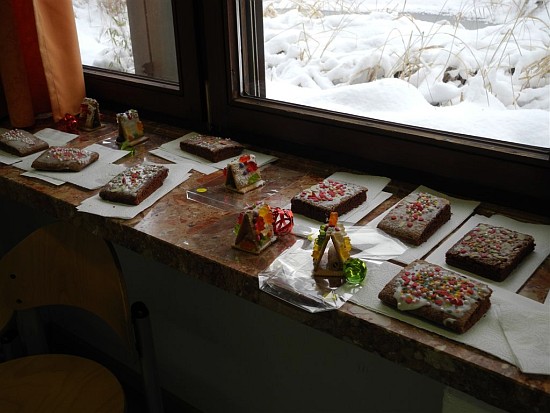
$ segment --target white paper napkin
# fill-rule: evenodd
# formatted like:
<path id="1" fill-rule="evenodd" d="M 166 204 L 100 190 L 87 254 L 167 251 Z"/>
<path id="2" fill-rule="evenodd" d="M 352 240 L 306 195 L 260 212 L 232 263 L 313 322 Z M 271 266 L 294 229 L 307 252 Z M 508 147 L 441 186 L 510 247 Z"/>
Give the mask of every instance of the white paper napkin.
<path id="1" fill-rule="evenodd" d="M 350 239 L 353 257 L 368 260 L 389 260 L 401 255 L 408 247 L 400 241 L 383 233 L 375 229 L 364 226 L 353 226 L 351 227 L 346 227 L 346 231 Z"/>
<path id="2" fill-rule="evenodd" d="M 505 337 L 512 350 L 516 360 L 516 364 L 522 372 L 530 374 L 541 374 L 550 375 L 550 310 L 547 306 L 543 311 L 532 310 L 527 312 L 510 304 L 496 306 L 499 316 L 499 320 Z"/>
<path id="3" fill-rule="evenodd" d="M 529 346 L 528 340 L 523 343 L 512 337 L 513 333 L 524 338 L 532 333 L 528 315 L 535 312 L 546 312 L 546 322 L 542 316 L 542 323 L 548 322 L 548 310 L 546 306 L 527 298 L 494 286 L 491 298 L 492 308 L 471 329 L 462 334 L 455 333 L 439 327 L 420 318 L 392 308 L 382 303 L 378 298 L 378 294 L 383 288 L 403 267 L 386 262 L 379 266 L 370 267 L 363 287 L 352 296 L 349 301 L 374 311 L 408 323 L 415 326 L 438 334 L 458 342 L 466 344 L 484 351 L 521 368 L 512 349 L 522 355 Z M 550 358 L 550 348 L 536 345 L 542 357 Z M 514 331 L 507 340 L 501 324 L 502 319 L 509 324 L 508 331 Z M 504 315 L 499 314 L 504 307 L 504 313 L 513 312 L 517 314 L 517 319 L 506 320 Z M 548 374 L 542 365 L 538 374 Z M 538 367 L 529 365 L 530 371 Z"/>
<path id="4" fill-rule="evenodd" d="M 161 198 L 190 177 L 188 166 L 176 164 L 164 164 L 169 169 L 169 173 L 162 186 L 153 193 L 138 205 L 134 206 L 111 202 L 101 199 L 97 194 L 83 201 L 77 208 L 78 211 L 85 212 L 106 217 L 126 219 L 132 219 L 141 212 L 151 206 Z"/>
<path id="5" fill-rule="evenodd" d="M 183 151 L 180 147 L 180 142 L 183 140 L 188 139 L 198 134 L 199 133 L 193 132 L 172 141 L 163 144 L 156 150 L 150 152 L 164 159 L 174 161 L 174 155 L 181 158 L 194 161 L 203 165 L 201 172 L 208 174 L 227 167 L 227 164 L 233 160 L 238 159 L 239 156 L 230 158 L 214 163 L 193 154 Z M 277 157 L 256 152 L 244 149 L 243 153 L 247 153 L 255 155 L 257 165 L 260 167 L 277 160 Z"/>
<path id="6" fill-rule="evenodd" d="M 21 175 L 28 177 L 37 178 L 52 183 L 56 185 L 60 185 L 68 182 L 85 189 L 91 190 L 99 188 L 103 186 L 110 180 L 126 168 L 122 165 L 113 164 L 103 162 L 98 160 L 81 171 L 77 172 L 65 172 L 33 171 L 25 172 Z"/>
<path id="7" fill-rule="evenodd" d="M 219 170 L 205 163 L 199 162 L 174 154 L 164 149 L 159 148 L 148 151 L 148 152 L 159 157 L 166 160 L 179 164 L 186 164 L 191 166 L 191 168 L 206 175 L 213 173 Z"/>
<path id="8" fill-rule="evenodd" d="M 451 218 L 442 226 L 425 242 L 418 246 L 407 244 L 409 248 L 400 256 L 395 260 L 404 264 L 408 264 L 416 259 L 420 259 L 426 254 L 455 229 L 472 214 L 475 208 L 479 205 L 479 201 L 472 201 L 451 197 L 423 186 L 420 186 L 409 195 L 424 192 L 428 193 L 448 199 L 451 205 Z M 390 208 L 367 224 L 369 227 L 376 228 L 377 224 L 394 208 Z"/>
<path id="9" fill-rule="evenodd" d="M 63 146 L 78 136 L 78 135 L 68 133 L 49 128 L 44 129 L 39 131 L 34 134 L 37 137 L 47 142 L 51 146 Z M 34 160 L 42 151 L 36 154 L 33 154 L 26 157 L 20 157 L 15 155 L 9 154 L 5 152 L 0 150 L 0 162 L 5 164 L 12 165 L 26 159 L 30 156 Z M 7 131 L 4 128 L 3 131 Z"/>
<path id="10" fill-rule="evenodd" d="M 0 163 L 8 165 L 12 165 L 20 161 L 22 158 L 16 155 L 10 154 L 1 150 L 0 151 Z"/>
<path id="11" fill-rule="evenodd" d="M 494 215 L 491 217 L 487 217 L 479 215 L 474 215 L 464 223 L 464 225 L 455 232 L 427 257 L 427 261 L 440 265 L 448 269 L 459 272 L 487 283 L 514 292 L 518 291 L 550 253 L 550 226 L 546 225 L 524 223 L 501 215 Z M 500 282 L 489 280 L 485 278 L 458 268 L 453 267 L 445 263 L 445 253 L 469 231 L 475 227 L 478 223 L 484 223 L 492 225 L 501 226 L 513 230 L 531 235 L 535 238 L 535 250 L 522 260 L 519 265 L 505 280 Z"/>
<path id="12" fill-rule="evenodd" d="M 44 140 L 50 144 L 50 146 L 61 146 L 65 145 L 72 140 L 80 135 L 61 131 L 55 129 L 49 128 L 45 128 L 35 133 L 35 136 L 39 137 L 39 138 Z"/>
<path id="13" fill-rule="evenodd" d="M 386 186 L 390 182 L 390 178 L 369 175 L 353 174 L 345 172 L 336 172 L 327 178 L 343 182 L 348 182 L 363 186 L 368 188 L 367 197 L 367 201 L 358 207 L 347 213 L 339 217 L 339 221 L 352 224 L 355 224 L 375 208 L 391 196 L 391 194 L 383 191 Z M 300 214 L 294 214 L 294 222 L 293 233 L 298 236 L 308 237 L 315 235 L 319 228 L 320 222 L 304 216 Z M 292 205 L 288 204 L 285 208 L 290 209 Z"/>
<path id="14" fill-rule="evenodd" d="M 99 159 L 82 170 L 77 172 L 55 171 L 39 171 L 32 168 L 32 164 L 35 159 L 40 156 L 40 153 L 27 156 L 13 166 L 26 171 L 21 175 L 39 179 L 58 185 L 68 182 L 86 189 L 96 189 L 104 185 L 112 178 L 125 169 L 124 165 L 118 165 L 110 163 L 128 155 L 128 151 L 112 149 L 98 144 L 92 144 L 85 149 L 99 153 Z"/>

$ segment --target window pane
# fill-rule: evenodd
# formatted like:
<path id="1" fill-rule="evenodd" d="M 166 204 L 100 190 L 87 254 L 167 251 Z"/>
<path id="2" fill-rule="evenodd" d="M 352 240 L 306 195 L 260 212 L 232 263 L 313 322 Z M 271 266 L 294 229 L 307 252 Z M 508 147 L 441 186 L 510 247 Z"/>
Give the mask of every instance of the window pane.
<path id="1" fill-rule="evenodd" d="M 257 18 L 263 21 L 263 53 L 254 52 L 259 66 L 265 68 L 265 88 L 246 86 L 250 79 L 244 79 L 244 92 L 262 97 L 258 90 L 264 90 L 266 98 L 408 125 L 548 148 L 550 144 L 550 12 L 546 1 L 409 0 L 405 1 L 351 0 L 263 0 L 263 14 Z M 243 74 L 247 77 L 249 62 L 245 56 Z M 243 33 L 242 39 L 250 38 L 249 33 Z"/>
<path id="2" fill-rule="evenodd" d="M 162 80 L 174 82 L 178 82 L 171 0 L 140 1 L 112 0 L 72 0 L 74 9 L 83 64 L 90 66 Z"/>

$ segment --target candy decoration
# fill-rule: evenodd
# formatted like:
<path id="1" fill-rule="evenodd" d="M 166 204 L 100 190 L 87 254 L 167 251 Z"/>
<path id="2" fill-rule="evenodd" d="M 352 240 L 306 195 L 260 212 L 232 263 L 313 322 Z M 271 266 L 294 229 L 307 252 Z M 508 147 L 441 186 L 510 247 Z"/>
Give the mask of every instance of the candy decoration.
<path id="1" fill-rule="evenodd" d="M 78 128 L 77 126 L 78 122 L 76 118 L 72 115 L 68 113 L 66 113 L 64 117 L 57 122 L 55 126 L 56 128 L 57 129 L 64 132 L 78 134 Z"/>
<path id="2" fill-rule="evenodd" d="M 365 279 L 367 272 L 367 268 L 365 262 L 357 258 L 350 258 L 344 262 L 344 274 L 348 283 L 356 285 L 361 283 Z"/>
<path id="3" fill-rule="evenodd" d="M 338 182 L 330 179 L 325 179 L 325 180 L 316 185 L 315 186 L 301 192 L 300 195 L 301 198 L 309 199 L 315 202 L 329 202 L 335 200 L 337 201 L 343 197 L 352 190 L 349 184 L 343 183 Z"/>
<path id="4" fill-rule="evenodd" d="M 274 231 L 276 235 L 283 235 L 291 233 L 293 226 L 293 214 L 291 210 L 279 208 L 280 207 L 272 208 L 273 218 L 273 223 Z"/>
<path id="5" fill-rule="evenodd" d="M 274 217 L 270 207 L 260 202 L 248 207 L 239 214 L 234 230 L 236 237 L 233 247 L 242 250 L 258 254 L 277 239 L 273 226 Z"/>
<path id="6" fill-rule="evenodd" d="M 331 227 L 335 227 L 337 223 L 338 219 L 338 213 L 336 212 L 331 212 L 329 217 L 328 224 Z"/>
<path id="7" fill-rule="evenodd" d="M 487 285 L 432 264 L 416 264 L 396 281 L 398 285 L 398 292 L 395 297 L 397 301 L 398 309 L 403 310 L 413 309 L 428 305 L 457 316 L 469 311 L 473 303 L 481 299 L 491 291 Z"/>
<path id="8" fill-rule="evenodd" d="M 350 258 L 351 244 L 350 240 L 346 233 L 344 225 L 338 222 L 338 216 L 337 212 L 331 212 L 328 223 L 320 225 L 318 236 L 313 246 L 312 256 L 313 260 L 313 272 L 314 276 L 331 277 L 344 277 L 344 263 Z M 326 250 L 328 260 L 322 263 Z"/>
<path id="9" fill-rule="evenodd" d="M 80 109 L 80 113 L 77 120 L 78 124 L 78 128 L 86 131 L 90 131 L 95 130 L 102 127 L 101 120 L 100 121 L 101 116 L 99 110 L 99 104 L 96 100 L 91 98 L 85 97 L 81 104 Z"/>
<path id="10" fill-rule="evenodd" d="M 248 154 L 240 157 L 236 160 L 231 161 L 224 170 L 225 182 L 226 188 L 239 193 L 245 193 L 261 186 L 265 183 L 262 179 L 255 159 L 255 155 Z"/>

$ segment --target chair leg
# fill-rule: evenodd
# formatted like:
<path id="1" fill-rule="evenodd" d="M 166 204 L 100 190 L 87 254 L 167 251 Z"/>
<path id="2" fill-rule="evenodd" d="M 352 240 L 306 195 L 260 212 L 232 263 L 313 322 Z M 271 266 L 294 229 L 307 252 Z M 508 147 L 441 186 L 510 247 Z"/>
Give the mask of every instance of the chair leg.
<path id="1" fill-rule="evenodd" d="M 20 357 L 24 355 L 23 353 L 22 344 L 18 333 L 15 328 L 11 328 L 3 333 L 0 338 L 1 354 L 1 358 L 0 362 L 2 362 Z"/>
<path id="2" fill-rule="evenodd" d="M 164 413 L 161 387 L 159 382 L 154 345 L 151 325 L 149 317 L 149 311 L 145 304 L 141 302 L 137 302 L 132 305 L 131 309 L 139 355 L 148 407 L 149 413 Z"/>
<path id="3" fill-rule="evenodd" d="M 21 338 L 26 349 L 28 355 L 44 354 L 49 353 L 48 345 L 42 320 L 37 309 L 30 309 L 26 310 L 21 310 L 16 313 L 17 327 Z"/>

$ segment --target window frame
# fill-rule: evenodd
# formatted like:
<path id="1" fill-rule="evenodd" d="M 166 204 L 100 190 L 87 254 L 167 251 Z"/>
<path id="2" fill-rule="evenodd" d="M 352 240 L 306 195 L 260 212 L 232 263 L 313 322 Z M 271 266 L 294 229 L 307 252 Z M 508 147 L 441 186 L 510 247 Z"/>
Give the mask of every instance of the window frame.
<path id="1" fill-rule="evenodd" d="M 415 184 L 423 184 L 448 193 L 550 215 L 546 204 L 550 199 L 550 150 L 496 142 L 467 136 L 412 127 L 247 96 L 241 85 L 243 70 L 254 71 L 248 59 L 241 69 L 241 50 L 248 45 L 258 48 L 258 42 L 250 38 L 240 42 L 237 26 L 250 20 L 238 14 L 239 1 L 235 0 L 198 0 L 182 1 L 172 0 L 180 86 L 85 67 L 86 94 L 99 100 L 103 107 L 120 111 L 132 107 L 142 111 L 148 119 L 172 122 L 197 131 L 230 137 L 265 148 L 277 150 Z M 256 86 L 261 91 L 261 73 L 254 73 L 260 84 Z M 250 2 L 262 3 L 258 0 L 241 0 Z"/>
<path id="2" fill-rule="evenodd" d="M 203 88 L 204 78 L 201 73 L 199 60 L 201 55 L 198 51 L 199 40 L 196 32 L 197 10 L 194 2 L 184 2 L 172 0 L 172 9 L 179 82 L 172 82 L 160 80 L 88 66 L 83 66 L 84 76 L 87 95 L 98 100 L 102 107 L 115 111 L 124 111 L 131 108 L 137 109 L 144 115 L 153 119 L 174 122 L 197 128 L 204 128 L 206 116 L 205 97 Z"/>
<path id="3" fill-rule="evenodd" d="M 548 149 L 494 141 L 452 133 L 405 126 L 397 124 L 247 96 L 241 92 L 241 46 L 237 26 L 247 20 L 238 17 L 241 12 L 237 0 L 211 0 L 216 6 L 204 7 L 204 27 L 210 27 L 205 33 L 205 46 L 209 52 L 207 58 L 210 91 L 217 91 L 209 95 L 211 127 L 216 133 L 236 137 L 244 141 L 360 170 L 369 173 L 381 174 L 407 182 L 429 185 L 446 192 L 549 214 L 543 203 L 550 201 L 550 155 Z M 262 2 L 258 0 L 243 0 L 247 2 Z"/>

